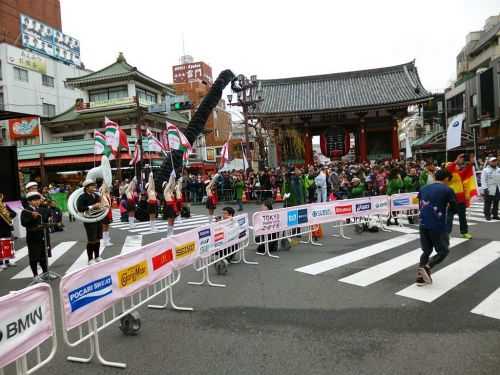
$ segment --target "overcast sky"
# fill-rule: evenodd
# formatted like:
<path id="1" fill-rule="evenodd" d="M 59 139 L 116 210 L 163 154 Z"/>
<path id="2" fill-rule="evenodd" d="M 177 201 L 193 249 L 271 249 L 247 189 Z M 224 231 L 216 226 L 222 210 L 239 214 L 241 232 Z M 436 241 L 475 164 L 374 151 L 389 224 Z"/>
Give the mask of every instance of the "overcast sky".
<path id="1" fill-rule="evenodd" d="M 236 73 L 257 74 L 259 78 L 273 78 L 321 74 L 396 65 L 415 59 L 423 85 L 429 90 L 443 90 L 455 75 L 455 58 L 465 42 L 465 37 L 468 32 L 482 28 L 488 16 L 500 13 L 500 0 L 352 0 L 348 1 L 332 0 L 283 1 L 271 0 L 224 1 L 206 0 L 172 1 L 152 0 L 86 0 L 82 2 L 71 0 L 61 0 L 63 31 L 81 41 L 81 58 L 88 69 L 97 70 L 113 62 L 120 51 L 124 52 L 127 61 L 155 79 L 168 83 L 172 82 L 172 67 L 183 53 L 182 40 L 184 35 L 185 53 L 193 56 L 196 61 L 204 61 L 213 67 L 215 77 L 221 69 L 230 68 Z"/>

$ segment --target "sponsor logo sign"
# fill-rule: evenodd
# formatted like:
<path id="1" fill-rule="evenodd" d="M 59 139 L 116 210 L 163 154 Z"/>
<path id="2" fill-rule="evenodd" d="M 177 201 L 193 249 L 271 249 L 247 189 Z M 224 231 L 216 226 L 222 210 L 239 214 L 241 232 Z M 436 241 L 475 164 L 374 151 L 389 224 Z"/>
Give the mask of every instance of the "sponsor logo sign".
<path id="1" fill-rule="evenodd" d="M 148 276 L 148 270 L 147 261 L 145 260 L 136 264 L 125 269 L 120 270 L 118 273 L 118 282 L 120 288 L 124 288 L 129 286 Z"/>
<path id="2" fill-rule="evenodd" d="M 281 218 L 280 213 L 276 212 L 275 213 L 269 214 L 264 214 L 260 217 L 262 222 L 261 225 L 261 231 L 266 232 L 267 232 L 280 229 L 281 223 Z"/>
<path id="3" fill-rule="evenodd" d="M 173 253 L 172 249 L 167 249 L 167 250 L 157 255 L 152 257 L 153 270 L 155 271 L 159 269 L 172 261 L 173 261 Z"/>
<path id="4" fill-rule="evenodd" d="M 204 254 L 210 251 L 211 245 L 210 241 L 211 231 L 209 227 L 198 232 L 200 250 L 200 254 Z"/>
<path id="5" fill-rule="evenodd" d="M 293 226 L 298 225 L 298 214 L 297 210 L 292 210 L 294 211 L 288 211 L 287 215 L 288 219 L 287 220 L 288 226 Z"/>
<path id="6" fill-rule="evenodd" d="M 417 195 L 413 196 L 412 195 L 411 202 L 413 205 L 417 205 L 419 204 L 419 200 Z"/>
<path id="7" fill-rule="evenodd" d="M 397 207 L 410 205 L 410 197 L 404 197 L 402 198 L 397 198 L 393 200 L 392 200 L 394 208 L 395 207 Z"/>
<path id="8" fill-rule="evenodd" d="M 175 249 L 176 255 L 176 259 L 180 259 L 188 257 L 195 252 L 196 248 L 195 241 L 192 241 L 178 246 L 177 245 Z"/>
<path id="9" fill-rule="evenodd" d="M 384 209 L 388 207 L 388 201 L 386 200 L 382 201 L 379 201 L 375 202 L 374 207 L 376 209 Z"/>
<path id="10" fill-rule="evenodd" d="M 340 205 L 335 207 L 335 214 L 342 215 L 351 214 L 352 212 L 352 205 Z"/>
<path id="11" fill-rule="evenodd" d="M 318 218 L 330 216 L 332 215 L 332 211 L 331 208 L 316 208 L 311 210 L 311 216 L 314 218 Z"/>
<path id="12" fill-rule="evenodd" d="M 13 318 L 8 321 L 1 323 L 0 328 L 0 343 L 5 342 L 9 340 L 15 340 L 16 336 L 20 336 L 27 333 L 31 329 L 35 326 L 40 323 L 44 320 L 43 309 L 41 305 L 39 305 L 32 309 L 24 312 L 20 312 L 17 317 Z"/>
<path id="13" fill-rule="evenodd" d="M 305 209 L 299 209 L 297 212 L 298 224 L 308 223 L 308 212 L 307 208 L 303 208 Z"/>
<path id="14" fill-rule="evenodd" d="M 112 294 L 112 279 L 110 275 L 101 278 L 93 281 L 69 292 L 68 295 L 69 303 L 70 301 L 71 311 L 73 312 L 87 305 L 108 295 Z"/>
<path id="15" fill-rule="evenodd" d="M 238 236 L 239 239 L 246 237 L 247 232 L 248 231 L 244 230 L 240 232 Z"/>
<path id="16" fill-rule="evenodd" d="M 238 220 L 238 225 L 241 227 L 245 226 L 246 222 L 246 218 L 244 217 L 240 218 Z"/>
<path id="17" fill-rule="evenodd" d="M 356 204 L 356 212 L 361 212 L 370 211 L 371 209 L 371 203 L 369 202 L 364 202 L 366 203 L 362 203 Z"/>

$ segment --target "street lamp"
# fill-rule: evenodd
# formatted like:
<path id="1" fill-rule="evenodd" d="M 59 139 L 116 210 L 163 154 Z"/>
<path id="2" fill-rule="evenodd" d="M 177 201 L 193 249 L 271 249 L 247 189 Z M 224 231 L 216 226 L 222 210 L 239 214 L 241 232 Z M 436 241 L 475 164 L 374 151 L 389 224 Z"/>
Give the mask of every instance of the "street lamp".
<path id="1" fill-rule="evenodd" d="M 252 161 L 250 150 L 248 125 L 249 119 L 249 109 L 255 110 L 258 103 L 263 101 L 260 90 L 257 90 L 258 85 L 257 76 L 253 74 L 249 79 L 242 74 L 241 74 L 232 82 L 231 87 L 237 96 L 237 100 L 233 104 L 233 95 L 228 93 L 227 98 L 230 106 L 237 106 L 241 107 L 243 111 L 245 135 L 245 140 L 246 148 L 245 153 L 248 161 Z"/>

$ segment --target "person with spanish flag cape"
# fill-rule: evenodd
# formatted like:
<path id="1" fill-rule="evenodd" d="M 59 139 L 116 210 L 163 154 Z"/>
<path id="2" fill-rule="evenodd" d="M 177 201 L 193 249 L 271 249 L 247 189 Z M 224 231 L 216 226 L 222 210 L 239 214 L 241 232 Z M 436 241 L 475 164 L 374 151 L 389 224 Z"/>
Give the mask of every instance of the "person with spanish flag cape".
<path id="1" fill-rule="evenodd" d="M 448 211 L 448 230 L 451 234 L 454 215 L 458 213 L 460 228 L 460 232 L 463 238 L 469 239 L 473 236 L 469 233 L 466 215 L 466 209 L 470 206 L 470 202 L 473 197 L 478 195 L 478 190 L 476 178 L 474 171 L 474 166 L 475 158 L 474 154 L 470 154 L 469 161 L 465 163 L 465 158 L 464 154 L 459 154 L 454 162 L 449 162 L 446 166 L 447 171 L 451 174 L 451 178 L 447 184 L 454 192 L 456 196 L 456 206 Z"/>

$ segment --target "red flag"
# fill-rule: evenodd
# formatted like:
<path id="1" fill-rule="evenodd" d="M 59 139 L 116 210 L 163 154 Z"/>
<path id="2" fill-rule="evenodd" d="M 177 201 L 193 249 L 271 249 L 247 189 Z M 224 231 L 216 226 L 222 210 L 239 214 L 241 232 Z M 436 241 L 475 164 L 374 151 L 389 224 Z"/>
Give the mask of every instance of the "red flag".
<path id="1" fill-rule="evenodd" d="M 122 148 L 126 149 L 130 156 L 130 148 L 128 142 L 128 137 L 126 133 L 120 127 L 119 132 L 120 130 L 119 141 L 119 146 Z"/>

